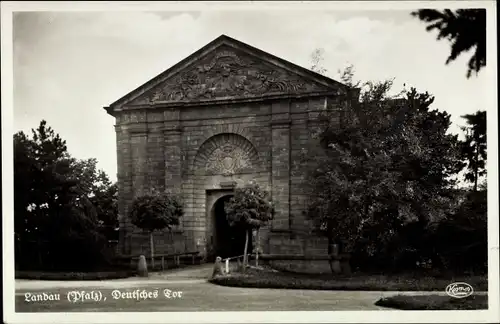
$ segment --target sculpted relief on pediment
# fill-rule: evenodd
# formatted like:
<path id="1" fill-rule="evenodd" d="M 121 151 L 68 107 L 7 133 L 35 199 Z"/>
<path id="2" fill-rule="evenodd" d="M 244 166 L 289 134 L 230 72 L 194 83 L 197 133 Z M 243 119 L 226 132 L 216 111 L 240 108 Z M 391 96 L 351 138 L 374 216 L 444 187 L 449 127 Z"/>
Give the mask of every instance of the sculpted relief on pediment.
<path id="1" fill-rule="evenodd" d="M 325 90 L 321 85 L 315 84 L 285 70 L 246 55 L 237 53 L 231 49 L 215 52 L 207 58 L 175 75 L 147 92 L 134 102 L 140 104 L 150 104 L 160 101 L 165 102 L 193 101 L 200 100 L 253 97 L 276 94 L 299 93 Z"/>

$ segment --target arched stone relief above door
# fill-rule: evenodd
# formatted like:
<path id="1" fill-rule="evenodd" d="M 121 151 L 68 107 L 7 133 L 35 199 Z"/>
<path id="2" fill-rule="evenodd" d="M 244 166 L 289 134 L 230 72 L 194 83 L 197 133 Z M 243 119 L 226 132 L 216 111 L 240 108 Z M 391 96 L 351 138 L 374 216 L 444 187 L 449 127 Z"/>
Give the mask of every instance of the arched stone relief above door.
<path id="1" fill-rule="evenodd" d="M 193 166 L 195 174 L 212 175 L 223 175 L 227 176 L 235 174 L 251 172 L 258 168 L 259 161 L 258 157 L 258 153 L 252 143 L 242 136 L 234 133 L 224 133 L 213 136 L 203 143 L 198 151 Z"/>

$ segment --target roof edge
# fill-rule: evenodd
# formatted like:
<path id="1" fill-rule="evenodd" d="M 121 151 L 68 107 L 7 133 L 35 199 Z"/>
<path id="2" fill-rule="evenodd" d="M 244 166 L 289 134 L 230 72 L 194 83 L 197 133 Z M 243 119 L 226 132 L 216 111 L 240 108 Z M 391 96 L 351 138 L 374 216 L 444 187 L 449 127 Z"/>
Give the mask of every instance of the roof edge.
<path id="1" fill-rule="evenodd" d="M 228 41 L 250 52 L 253 52 L 281 63 L 288 68 L 295 69 L 304 74 L 308 75 L 317 80 L 333 86 L 338 86 L 348 88 L 348 86 L 340 82 L 308 69 L 284 59 L 267 52 L 226 35 L 223 34 L 210 42 L 186 57 L 166 70 L 160 73 L 151 79 L 137 87 L 104 108 L 112 116 L 113 108 L 144 88 L 154 84 L 168 74 L 190 61 L 195 57 L 201 54 L 211 47 L 220 42 Z"/>

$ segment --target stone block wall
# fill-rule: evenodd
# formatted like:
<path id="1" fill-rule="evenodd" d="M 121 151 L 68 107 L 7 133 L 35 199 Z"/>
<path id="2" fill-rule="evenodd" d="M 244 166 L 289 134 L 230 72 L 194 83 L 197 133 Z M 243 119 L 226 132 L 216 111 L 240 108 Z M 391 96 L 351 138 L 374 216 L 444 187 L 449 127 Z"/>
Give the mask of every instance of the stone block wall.
<path id="1" fill-rule="evenodd" d="M 117 115 L 116 126 L 118 159 L 119 207 L 121 229 L 120 236 L 119 253 L 126 255 L 144 253 L 150 248 L 148 238 L 131 224 L 128 218 L 129 207 L 133 197 L 152 187 L 182 194 L 186 211 L 181 223 L 172 233 L 167 232 L 154 234 L 156 254 L 198 250 L 206 253 L 212 219 L 208 216 L 211 206 L 208 206 L 207 192 L 221 190 L 220 184 L 233 181 L 241 185 L 251 180 L 270 190 L 277 205 L 275 221 L 261 231 L 261 242 L 265 253 L 296 254 L 327 254 L 326 241 L 311 234 L 312 226 L 303 213 L 307 204 L 307 196 L 304 189 L 306 179 L 301 158 L 312 140 L 311 135 L 318 113 L 325 108 L 325 98 L 306 98 L 269 101 L 200 106 L 166 107 L 161 106 L 139 110 L 125 110 Z M 221 134 L 230 134 L 231 140 L 240 143 L 251 161 L 251 170 L 242 170 L 231 175 L 210 174 L 202 170 L 208 157 L 199 155 L 210 151 L 211 139 Z"/>
<path id="2" fill-rule="evenodd" d="M 192 248 L 205 253 L 209 250 L 212 221 L 210 211 L 216 201 L 210 201 L 211 206 L 207 205 L 207 191 L 222 190 L 219 184 L 234 181 L 241 186 L 253 179 L 263 187 L 269 186 L 270 133 L 268 129 L 270 105 L 266 104 L 240 104 L 186 108 L 181 110 L 182 121 L 184 153 L 183 168 L 183 195 L 187 201 L 185 229 L 188 241 Z M 244 145 L 246 149 L 255 152 L 249 154 L 253 156 L 252 169 L 237 172 L 233 175 L 209 174 L 203 172 L 207 158 L 204 154 L 209 154 L 211 139 L 226 133 L 227 137 Z M 198 154 L 203 155 L 201 159 Z"/>

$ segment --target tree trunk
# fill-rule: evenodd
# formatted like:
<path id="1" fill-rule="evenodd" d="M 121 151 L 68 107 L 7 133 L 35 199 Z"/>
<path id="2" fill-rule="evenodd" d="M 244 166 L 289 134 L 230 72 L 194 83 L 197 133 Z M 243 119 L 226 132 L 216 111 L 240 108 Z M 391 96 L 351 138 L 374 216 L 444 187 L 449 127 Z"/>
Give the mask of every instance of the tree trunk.
<path id="1" fill-rule="evenodd" d="M 153 237 L 153 233 L 151 230 L 150 235 L 150 246 L 151 262 L 152 268 L 151 268 L 153 271 L 155 266 L 154 261 L 154 252 Z"/>
<path id="2" fill-rule="evenodd" d="M 248 247 L 249 235 L 249 231 L 248 229 L 245 231 L 246 233 L 245 245 L 244 250 L 243 267 L 246 268 L 248 263 L 248 258 L 247 253 Z"/>
<path id="3" fill-rule="evenodd" d="M 333 243 L 334 243 L 331 231 L 328 228 L 328 248 L 329 264 L 332 274 L 334 274 L 335 273 L 333 265 L 333 260 L 332 256 L 333 252 Z"/>
<path id="4" fill-rule="evenodd" d="M 479 169 L 478 165 L 479 155 L 479 144 L 477 138 L 476 140 L 475 160 L 474 177 L 474 186 L 473 191 L 476 192 L 477 192 L 478 178 L 478 173 Z"/>
<path id="5" fill-rule="evenodd" d="M 259 229 L 257 229 L 256 232 L 256 244 L 255 242 L 256 250 L 255 248 L 256 252 L 256 258 L 255 263 L 256 267 L 258 267 L 259 251 Z"/>

